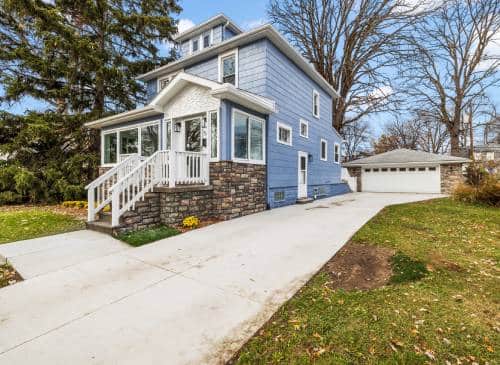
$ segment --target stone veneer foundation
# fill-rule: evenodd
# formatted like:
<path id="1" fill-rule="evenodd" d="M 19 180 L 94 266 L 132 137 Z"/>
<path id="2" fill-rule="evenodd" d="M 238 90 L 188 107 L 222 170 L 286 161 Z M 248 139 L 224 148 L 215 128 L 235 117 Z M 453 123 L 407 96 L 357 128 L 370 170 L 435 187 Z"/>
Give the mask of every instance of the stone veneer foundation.
<path id="1" fill-rule="evenodd" d="M 122 233 L 135 230 L 149 228 L 162 224 L 171 225 L 179 225 L 185 217 L 193 215 L 203 220 L 211 219 L 220 220 L 227 220 L 266 210 L 266 170 L 265 165 L 244 164 L 230 161 L 210 162 L 210 186 L 178 186 L 174 188 L 162 187 L 155 188 L 153 192 L 146 195 L 144 201 L 138 202 L 134 210 L 127 212 L 122 216 L 120 227 L 114 229 L 114 233 Z"/>
<path id="2" fill-rule="evenodd" d="M 450 164 L 446 165 L 444 164 L 440 166 L 441 184 L 441 193 L 446 194 L 451 194 L 457 185 L 466 181 L 462 171 L 462 164 Z"/>

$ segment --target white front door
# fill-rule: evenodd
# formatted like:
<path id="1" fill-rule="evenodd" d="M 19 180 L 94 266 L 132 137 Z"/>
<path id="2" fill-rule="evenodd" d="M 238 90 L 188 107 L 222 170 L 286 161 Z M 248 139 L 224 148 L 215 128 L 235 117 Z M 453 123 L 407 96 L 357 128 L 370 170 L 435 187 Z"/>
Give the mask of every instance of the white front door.
<path id="1" fill-rule="evenodd" d="M 307 189 L 308 167 L 308 153 L 298 151 L 298 198 L 307 198 Z"/>

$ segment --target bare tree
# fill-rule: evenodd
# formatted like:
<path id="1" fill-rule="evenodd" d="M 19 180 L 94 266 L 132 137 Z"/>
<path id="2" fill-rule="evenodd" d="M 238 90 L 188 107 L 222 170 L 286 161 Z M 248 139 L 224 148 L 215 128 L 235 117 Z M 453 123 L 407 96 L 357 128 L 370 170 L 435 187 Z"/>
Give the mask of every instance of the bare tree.
<path id="1" fill-rule="evenodd" d="M 352 160 L 356 158 L 362 153 L 369 149 L 370 135 L 370 131 L 368 123 L 361 120 L 355 121 L 357 122 L 350 123 L 344 126 L 344 144 L 345 160 L 348 161 Z"/>
<path id="2" fill-rule="evenodd" d="M 442 5 L 415 24 L 409 42 L 413 51 L 401 71 L 408 81 L 405 88 L 409 96 L 408 100 L 422 109 L 425 105 L 430 110 L 436 111 L 438 120 L 446 126 L 450 139 L 451 153 L 458 156 L 461 152 L 460 139 L 464 134 L 461 127 L 464 123 L 463 118 L 467 108 L 474 108 L 478 101 L 484 98 L 488 89 L 499 85 L 498 69 L 500 65 L 499 55 L 491 54 L 487 49 L 496 41 L 500 42 L 500 0 L 444 0 Z"/>
<path id="3" fill-rule="evenodd" d="M 417 17 L 417 5 L 410 5 L 409 0 L 271 0 L 268 12 L 270 18 L 293 44 L 312 64 L 316 69 L 339 93 L 341 97 L 333 101 L 333 126 L 344 135 L 344 126 L 360 120 L 372 113 L 387 110 L 390 98 L 394 96 L 392 92 L 392 76 L 386 70 L 393 67 L 397 61 L 397 54 L 401 48 L 402 33 Z"/>

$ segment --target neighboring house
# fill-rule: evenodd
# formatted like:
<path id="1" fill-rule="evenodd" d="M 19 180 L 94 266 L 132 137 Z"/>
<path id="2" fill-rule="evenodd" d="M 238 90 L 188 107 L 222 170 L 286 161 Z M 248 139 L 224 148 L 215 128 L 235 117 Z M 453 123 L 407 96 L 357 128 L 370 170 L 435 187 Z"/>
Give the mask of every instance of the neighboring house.
<path id="1" fill-rule="evenodd" d="M 332 126 L 332 100 L 337 93 L 320 74 L 269 24 L 243 33 L 227 16 L 219 15 L 175 37 L 181 59 L 137 77 L 147 85 L 149 104 L 141 108 L 87 123 L 87 127 L 101 130 L 102 147 L 101 176 L 89 186 L 89 222 L 95 221 L 101 210 L 112 201 L 112 227 L 139 228 L 159 223 L 177 224 L 187 215 L 193 214 L 203 218 L 227 219 L 263 210 L 296 203 L 300 199 L 325 197 L 348 192 L 348 186 L 341 181 L 341 138 Z"/>
<path id="2" fill-rule="evenodd" d="M 357 191 L 370 192 L 403 192 L 426 193 L 451 193 L 457 184 L 464 181 L 463 166 L 471 161 L 464 158 L 430 153 L 405 149 L 399 149 L 342 164 L 348 169 L 350 175 L 357 178 Z"/>
<path id="3" fill-rule="evenodd" d="M 474 158 L 479 161 L 489 162 L 492 161 L 497 164 L 500 163 L 500 118 L 497 118 L 495 122 L 485 127 L 483 143 L 478 145 L 474 146 Z"/>

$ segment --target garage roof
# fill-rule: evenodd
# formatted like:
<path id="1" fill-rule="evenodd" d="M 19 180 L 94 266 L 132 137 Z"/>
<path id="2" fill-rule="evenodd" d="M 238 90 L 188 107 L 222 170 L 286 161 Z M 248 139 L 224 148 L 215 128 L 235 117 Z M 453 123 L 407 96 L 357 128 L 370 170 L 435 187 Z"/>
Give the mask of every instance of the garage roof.
<path id="1" fill-rule="evenodd" d="M 465 158 L 446 155 L 443 155 L 407 149 L 398 149 L 391 151 L 345 163 L 342 165 L 350 167 L 371 165 L 394 164 L 403 164 L 426 163 L 443 164 L 466 163 L 471 161 Z"/>

